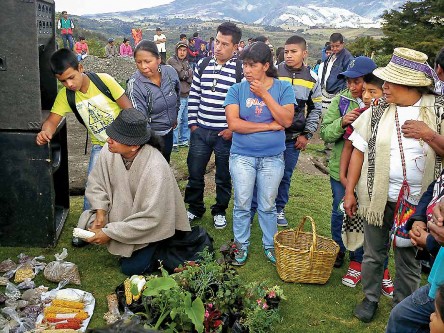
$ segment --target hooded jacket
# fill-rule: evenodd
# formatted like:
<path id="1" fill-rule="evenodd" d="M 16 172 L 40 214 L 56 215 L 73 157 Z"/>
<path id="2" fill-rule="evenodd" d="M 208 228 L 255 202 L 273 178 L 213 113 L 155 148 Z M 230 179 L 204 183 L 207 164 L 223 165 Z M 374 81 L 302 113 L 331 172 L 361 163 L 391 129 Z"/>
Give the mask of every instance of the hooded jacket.
<path id="1" fill-rule="evenodd" d="M 173 67 L 176 71 L 178 75 L 180 82 L 180 97 L 184 98 L 188 97 L 193 77 L 193 71 L 189 64 L 187 58 L 180 60 L 177 55 L 177 47 L 176 50 L 176 54 L 172 57 L 168 59 L 167 64 Z"/>
<path id="2" fill-rule="evenodd" d="M 322 73 L 319 71 L 319 78 L 321 82 L 321 87 L 325 88 L 326 91 L 331 94 L 335 94 L 346 88 L 346 79 L 344 78 L 339 79 L 338 76 L 340 73 L 346 71 L 350 62 L 354 57 L 348 50 L 345 48 L 335 55 L 333 54 L 328 57 L 324 64 Z M 324 87 L 324 76 L 329 62 L 333 56 L 336 56 L 336 59 L 333 64 L 329 75 L 326 81 Z"/>

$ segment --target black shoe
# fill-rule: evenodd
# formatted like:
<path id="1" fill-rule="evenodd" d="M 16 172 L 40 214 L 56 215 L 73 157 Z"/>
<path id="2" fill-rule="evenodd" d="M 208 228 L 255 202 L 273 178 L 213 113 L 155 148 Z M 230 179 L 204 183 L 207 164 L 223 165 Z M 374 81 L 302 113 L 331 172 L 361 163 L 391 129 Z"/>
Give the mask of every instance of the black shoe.
<path id="1" fill-rule="evenodd" d="M 358 318 L 361 322 L 367 323 L 371 322 L 374 317 L 375 314 L 378 307 L 378 302 L 369 301 L 366 297 L 362 302 L 355 307 L 354 312 L 354 316 Z"/>
<path id="2" fill-rule="evenodd" d="M 345 253 L 343 252 L 339 252 L 335 261 L 334 266 L 335 268 L 339 268 L 342 267 L 343 263 L 344 263 Z"/>
<path id="3" fill-rule="evenodd" d="M 83 246 L 89 245 L 89 243 L 78 237 L 73 237 L 72 240 L 72 246 L 80 248 L 81 247 L 85 247 Z"/>

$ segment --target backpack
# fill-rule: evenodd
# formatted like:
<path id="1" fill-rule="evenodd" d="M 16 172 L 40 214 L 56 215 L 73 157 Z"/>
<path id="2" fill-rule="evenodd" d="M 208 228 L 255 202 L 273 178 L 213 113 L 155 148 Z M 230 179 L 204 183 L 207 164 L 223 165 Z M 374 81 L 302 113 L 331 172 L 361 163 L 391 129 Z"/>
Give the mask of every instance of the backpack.
<path id="1" fill-rule="evenodd" d="M 85 73 L 94 84 L 100 91 L 102 93 L 107 97 L 114 102 L 115 102 L 115 100 L 112 95 L 109 89 L 96 73 L 92 72 L 87 72 Z M 86 127 L 86 124 L 85 124 L 76 107 L 75 98 L 75 91 L 70 90 L 66 88 L 66 94 L 68 103 L 70 107 L 77 119 L 82 125 Z"/>
<path id="2" fill-rule="evenodd" d="M 242 62 L 240 59 L 236 59 L 236 71 L 235 69 L 236 75 L 236 83 L 242 82 L 241 81 L 243 77 Z M 212 58 L 213 57 L 205 57 L 198 66 L 198 71 L 200 78 L 202 75 L 204 70 L 208 65 Z"/>

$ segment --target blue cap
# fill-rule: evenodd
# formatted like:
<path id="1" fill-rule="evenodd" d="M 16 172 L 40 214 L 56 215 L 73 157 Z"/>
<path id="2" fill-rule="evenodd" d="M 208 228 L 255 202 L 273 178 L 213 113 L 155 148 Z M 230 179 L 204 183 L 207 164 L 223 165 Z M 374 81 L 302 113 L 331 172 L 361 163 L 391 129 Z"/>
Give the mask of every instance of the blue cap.
<path id="1" fill-rule="evenodd" d="M 339 80 L 340 79 L 344 77 L 349 78 L 358 78 L 373 72 L 377 67 L 373 60 L 367 57 L 363 56 L 359 56 L 352 60 L 351 61 L 349 65 L 347 70 L 341 73 L 337 76 Z"/>

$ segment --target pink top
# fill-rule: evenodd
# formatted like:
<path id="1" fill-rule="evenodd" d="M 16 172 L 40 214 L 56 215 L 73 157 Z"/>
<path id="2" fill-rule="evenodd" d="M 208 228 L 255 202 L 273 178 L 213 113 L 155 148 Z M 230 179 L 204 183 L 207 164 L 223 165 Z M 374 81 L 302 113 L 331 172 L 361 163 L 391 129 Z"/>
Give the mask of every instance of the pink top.
<path id="1" fill-rule="evenodd" d="M 76 42 L 75 45 L 75 52 L 78 54 L 88 54 L 89 52 L 87 43 Z"/>
<path id="2" fill-rule="evenodd" d="M 126 57 L 129 56 L 129 57 L 133 55 L 133 51 L 130 45 L 129 44 L 127 45 L 123 43 L 120 46 L 120 56 Z"/>

